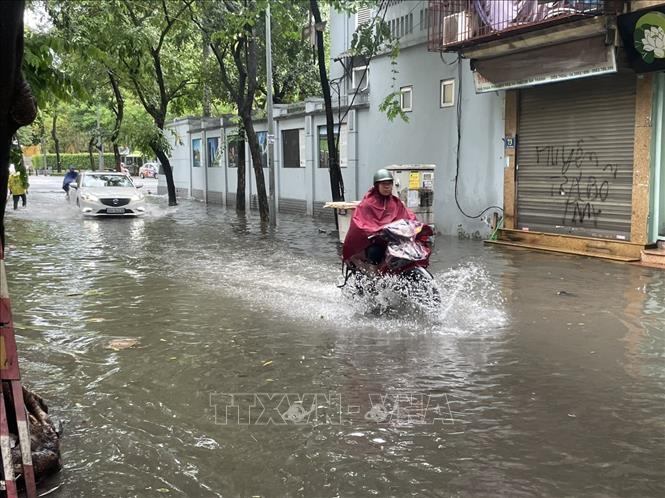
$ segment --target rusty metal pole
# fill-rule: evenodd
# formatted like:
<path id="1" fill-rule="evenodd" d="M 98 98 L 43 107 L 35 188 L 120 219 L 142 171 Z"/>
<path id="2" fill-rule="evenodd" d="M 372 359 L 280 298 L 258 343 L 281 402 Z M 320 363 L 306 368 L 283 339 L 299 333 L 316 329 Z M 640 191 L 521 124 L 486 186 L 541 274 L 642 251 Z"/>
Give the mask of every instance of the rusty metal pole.
<path id="1" fill-rule="evenodd" d="M 20 379 L 18 360 L 7 282 L 3 248 L 0 243 L 0 452 L 2 460 L 5 490 L 8 498 L 17 498 L 16 477 L 13 471 L 8 413 L 5 397 L 5 392 L 9 393 L 12 404 L 9 408 L 15 414 L 15 421 L 18 431 L 19 445 L 22 461 L 23 475 L 27 498 L 33 498 L 37 496 L 31 449 L 30 435 L 27 416 Z"/>

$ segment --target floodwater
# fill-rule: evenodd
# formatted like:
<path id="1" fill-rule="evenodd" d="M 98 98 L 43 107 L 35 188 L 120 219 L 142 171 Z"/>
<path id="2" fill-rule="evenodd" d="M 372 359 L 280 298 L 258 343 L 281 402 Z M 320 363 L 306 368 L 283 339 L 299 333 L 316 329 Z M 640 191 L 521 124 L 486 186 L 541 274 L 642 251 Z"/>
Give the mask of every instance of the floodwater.
<path id="1" fill-rule="evenodd" d="M 282 215 L 277 230 L 262 230 L 254 215 L 241 219 L 232 211 L 183 200 L 179 206 L 167 209 L 164 197 L 152 197 L 150 214 L 141 219 L 86 220 L 65 205 L 56 180 L 34 179 L 27 210 L 8 211 L 8 268 L 24 381 L 47 400 L 52 415 L 63 423 L 63 471 L 40 486 L 57 497 L 260 496 L 506 496 L 665 496 L 665 271 L 590 259 L 488 247 L 479 242 L 438 237 L 431 267 L 445 296 L 440 309 L 377 316 L 336 288 L 341 275 L 337 243 L 325 222 Z M 135 348 L 109 350 L 110 340 L 138 339 Z"/>

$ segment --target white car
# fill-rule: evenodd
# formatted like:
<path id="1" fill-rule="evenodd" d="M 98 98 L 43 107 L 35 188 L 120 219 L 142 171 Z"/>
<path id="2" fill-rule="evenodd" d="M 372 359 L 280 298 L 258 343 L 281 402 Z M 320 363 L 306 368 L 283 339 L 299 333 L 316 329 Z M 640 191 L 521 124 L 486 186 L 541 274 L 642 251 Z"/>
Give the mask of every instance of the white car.
<path id="1" fill-rule="evenodd" d="M 79 176 L 76 183 L 71 183 L 69 201 L 76 203 L 82 214 L 89 216 L 139 216 L 145 214 L 146 210 L 145 195 L 138 190 L 143 186 L 139 184 L 135 185 L 129 176 L 123 173 L 113 172 L 104 172 L 84 171 Z"/>
<path id="2" fill-rule="evenodd" d="M 150 162 L 152 163 L 147 163 L 142 166 L 139 170 L 139 176 L 141 179 L 146 178 L 151 178 L 158 179 L 159 164 L 154 162 Z"/>

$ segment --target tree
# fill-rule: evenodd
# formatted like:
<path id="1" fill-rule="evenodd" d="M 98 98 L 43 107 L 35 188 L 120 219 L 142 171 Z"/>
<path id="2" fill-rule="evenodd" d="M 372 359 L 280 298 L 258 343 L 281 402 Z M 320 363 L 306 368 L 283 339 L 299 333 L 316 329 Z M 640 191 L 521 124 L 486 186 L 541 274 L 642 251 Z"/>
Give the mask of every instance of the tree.
<path id="1" fill-rule="evenodd" d="M 168 142 L 164 136 L 164 128 L 168 113 L 169 104 L 185 94 L 188 86 L 194 83 L 193 70 L 186 64 L 193 59 L 186 56 L 195 50 L 196 42 L 191 29 L 185 20 L 190 5 L 195 0 L 163 0 L 159 2 L 131 2 L 127 0 L 109 2 L 117 29 L 126 36 L 118 52 L 123 74 L 146 111 L 153 119 L 156 131 L 149 146 L 161 163 L 166 178 L 169 205 L 177 205 L 172 169 L 168 155 Z"/>
<path id="2" fill-rule="evenodd" d="M 314 18 L 316 34 L 316 43 L 319 74 L 324 100 L 326 119 L 327 140 L 329 155 L 329 170 L 332 199 L 334 201 L 344 201 L 344 188 L 343 179 L 339 162 L 339 153 L 334 134 L 334 122 L 331 97 L 330 84 L 327 76 L 326 63 L 323 34 L 323 24 L 318 4 L 318 0 L 310 0 L 311 11 Z"/>
<path id="3" fill-rule="evenodd" d="M 5 238 L 4 217 L 7 195 L 7 184 L 9 173 L 10 150 L 13 136 L 20 127 L 28 125 L 36 118 L 36 106 L 28 85 L 21 71 L 24 47 L 23 18 L 24 2 L 21 0 L 3 5 L 3 14 L 0 18 L 0 38 L 3 48 L 0 52 L 0 243 L 4 247 Z"/>
<path id="4" fill-rule="evenodd" d="M 226 0 L 222 3 L 205 3 L 205 11 L 199 1 L 196 5 L 190 5 L 193 20 L 210 43 L 211 48 L 219 67 L 221 84 L 236 104 L 241 132 L 246 138 L 249 145 L 255 175 L 260 218 L 264 222 L 269 222 L 269 209 L 264 177 L 261 150 L 255 130 L 253 113 L 258 84 L 258 73 L 259 63 L 257 26 L 265 16 L 265 1 L 245 0 Z M 238 167 L 238 181 L 237 202 L 244 198 L 244 172 Z"/>
<path id="5" fill-rule="evenodd" d="M 80 88 L 62 69 L 61 58 L 63 47 L 61 40 L 49 33 L 40 33 L 27 30 L 25 37 L 25 63 L 27 80 L 31 88 L 35 89 L 35 100 L 41 110 L 50 109 L 51 125 L 50 133 L 55 149 L 57 170 L 61 172 L 60 149 L 60 143 L 57 131 L 57 122 L 59 115 L 59 103 L 70 98 L 74 94 L 79 92 Z"/>
<path id="6" fill-rule="evenodd" d="M 23 18 L 24 4 L 22 0 L 3 3 L 0 18 L 0 43 L 3 48 L 0 52 L 0 244 L 4 251 L 5 243 L 5 235 L 4 218 L 7 195 L 7 185 L 12 138 L 20 127 L 29 125 L 36 118 L 36 106 L 28 85 L 21 71 L 24 47 Z M 23 392 L 25 409 L 30 418 L 30 431 L 33 465 L 36 476 L 41 477 L 58 470 L 60 466 L 59 449 L 59 439 L 54 427 L 46 413 L 46 406 L 38 396 L 24 389 Z M 11 403 L 4 402 L 8 410 L 6 415 L 9 420 L 16 419 Z M 22 471 L 17 461 L 13 459 L 14 469 Z"/>
<path id="7" fill-rule="evenodd" d="M 399 53 L 399 39 L 392 35 L 389 27 L 384 18 L 391 3 L 387 0 L 359 0 L 352 2 L 337 0 L 327 0 L 328 4 L 335 10 L 343 12 L 355 12 L 358 8 L 368 6 L 377 7 L 377 12 L 372 21 L 359 26 L 352 36 L 350 55 L 363 57 L 368 67 L 373 57 L 384 50 L 390 54 L 393 77 L 393 91 L 384 98 L 379 108 L 391 121 L 397 116 L 408 122 L 408 118 L 399 103 L 399 92 L 394 90 L 397 60 Z M 310 6 L 315 24 L 309 28 L 315 30 L 319 76 L 323 94 L 326 115 L 327 139 L 329 154 L 329 169 L 332 197 L 334 201 L 344 200 L 344 190 L 343 179 L 339 163 L 339 138 L 335 140 L 333 125 L 333 117 L 330 86 L 330 82 L 327 76 L 324 37 L 324 26 L 319 8 L 319 0 L 310 0 Z M 347 103 L 346 110 L 339 119 L 340 124 L 345 119 L 361 86 L 358 86 Z M 347 71 L 346 77 L 350 77 Z"/>
<path id="8" fill-rule="evenodd" d="M 321 95 L 321 87 L 319 81 L 318 69 L 314 63 L 316 57 L 309 44 L 303 42 L 301 30 L 309 21 L 309 2 L 290 2 L 284 6 L 275 2 L 271 3 L 272 33 L 273 91 L 273 103 L 280 104 L 302 101 L 307 97 Z M 265 57 L 260 57 L 259 64 L 259 81 L 265 81 Z M 264 85 L 258 84 L 258 91 L 262 100 L 257 99 L 259 107 L 263 108 L 266 91 Z M 264 52 L 266 48 L 264 37 L 259 37 L 259 52 Z M 259 31 L 265 29 L 260 26 Z"/>
<path id="9" fill-rule="evenodd" d="M 195 38 L 196 31 L 185 19 L 189 4 L 195 0 L 154 0 L 138 2 L 127 0 L 109 0 L 102 2 L 95 0 L 79 0 L 75 2 L 64 0 L 52 0 L 51 7 L 52 17 L 59 20 L 59 24 L 78 36 L 71 42 L 94 60 L 101 61 L 105 69 L 102 74 L 107 78 L 114 96 L 113 111 L 116 117 L 116 124 L 111 135 L 117 162 L 119 154 L 115 147 L 120 134 L 124 99 L 120 92 L 123 87 L 129 88 L 152 119 L 150 135 L 150 150 L 160 161 L 166 179 L 169 205 L 177 205 L 175 186 L 169 156 L 169 144 L 164 135 L 164 127 L 171 107 L 184 97 L 195 83 L 196 57 L 192 56 L 199 41 Z"/>

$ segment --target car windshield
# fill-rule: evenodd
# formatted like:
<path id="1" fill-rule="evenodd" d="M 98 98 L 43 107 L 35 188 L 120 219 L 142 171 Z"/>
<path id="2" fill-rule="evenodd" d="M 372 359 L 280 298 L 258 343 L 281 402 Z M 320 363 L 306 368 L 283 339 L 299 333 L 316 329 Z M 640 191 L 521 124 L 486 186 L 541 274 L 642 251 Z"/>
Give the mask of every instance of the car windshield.
<path id="1" fill-rule="evenodd" d="M 134 187 L 131 181 L 126 175 L 106 175 L 101 174 L 97 175 L 86 175 L 83 180 L 83 187 Z"/>

